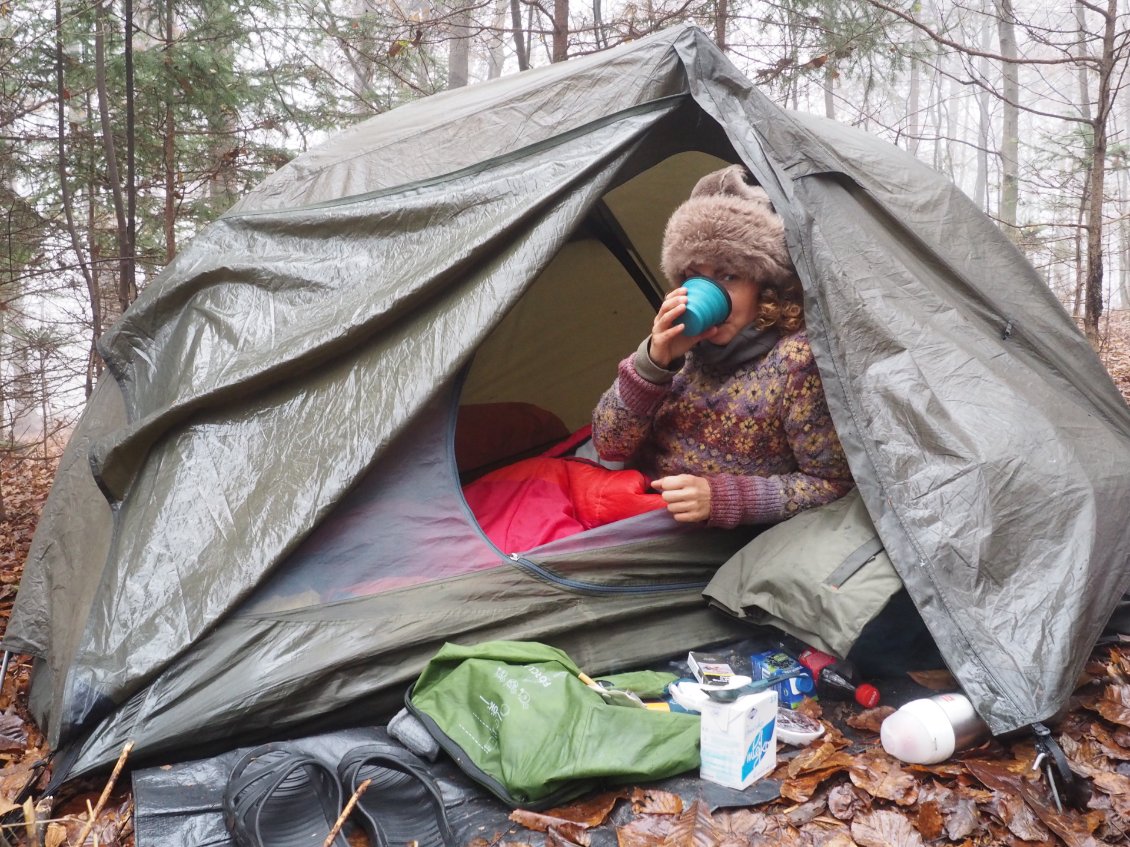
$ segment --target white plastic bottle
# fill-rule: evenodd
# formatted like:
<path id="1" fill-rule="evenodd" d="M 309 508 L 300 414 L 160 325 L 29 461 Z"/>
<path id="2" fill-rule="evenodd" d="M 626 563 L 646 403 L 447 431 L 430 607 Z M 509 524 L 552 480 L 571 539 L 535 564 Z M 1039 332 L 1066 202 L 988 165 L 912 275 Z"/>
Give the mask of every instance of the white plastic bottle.
<path id="1" fill-rule="evenodd" d="M 956 751 L 973 746 L 987 738 L 989 734 L 988 726 L 980 719 L 969 700 L 961 693 L 949 693 L 911 701 L 883 720 L 880 732 L 882 746 L 887 753 L 903 762 L 915 764 L 931 764 L 945 761 Z"/>

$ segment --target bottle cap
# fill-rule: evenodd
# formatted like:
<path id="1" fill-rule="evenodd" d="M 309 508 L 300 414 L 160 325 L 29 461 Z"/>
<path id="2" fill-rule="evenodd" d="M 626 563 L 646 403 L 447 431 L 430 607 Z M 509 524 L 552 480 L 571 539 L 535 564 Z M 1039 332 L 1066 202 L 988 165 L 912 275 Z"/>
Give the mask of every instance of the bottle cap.
<path id="1" fill-rule="evenodd" d="M 862 683 L 856 687 L 854 694 L 854 699 L 862 706 L 866 708 L 873 708 L 878 705 L 880 698 L 880 693 L 876 687 L 867 683 Z"/>
<path id="2" fill-rule="evenodd" d="M 929 699 L 920 699 L 906 704 L 885 719 L 880 727 L 880 737 L 883 748 L 887 753 L 903 762 L 915 764 L 931 764 L 943 761 L 951 756 L 955 749 L 955 737 L 953 728 L 943 711 Z"/>

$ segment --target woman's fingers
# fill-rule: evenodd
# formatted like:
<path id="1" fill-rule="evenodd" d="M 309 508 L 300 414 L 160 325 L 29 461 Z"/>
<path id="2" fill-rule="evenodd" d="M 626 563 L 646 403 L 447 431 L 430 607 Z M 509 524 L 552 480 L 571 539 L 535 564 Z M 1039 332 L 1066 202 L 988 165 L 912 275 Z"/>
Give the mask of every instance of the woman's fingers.
<path id="1" fill-rule="evenodd" d="M 666 504 L 668 512 L 679 522 L 697 522 L 707 520 L 710 514 L 710 493 L 709 482 L 704 478 L 688 474 L 683 474 L 658 479 L 652 482 L 652 487 L 661 493 Z"/>
<path id="2" fill-rule="evenodd" d="M 653 331 L 660 331 L 671 328 L 674 322 L 686 309 L 686 295 L 668 295 L 661 305 L 653 324 Z"/>

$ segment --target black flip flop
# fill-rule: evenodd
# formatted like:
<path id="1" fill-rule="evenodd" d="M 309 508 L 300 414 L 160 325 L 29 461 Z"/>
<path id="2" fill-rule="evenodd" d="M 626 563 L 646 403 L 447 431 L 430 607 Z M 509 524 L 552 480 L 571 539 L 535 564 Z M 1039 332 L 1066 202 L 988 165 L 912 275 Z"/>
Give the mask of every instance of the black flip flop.
<path id="1" fill-rule="evenodd" d="M 336 821 L 344 804 L 342 785 L 332 768 L 314 757 L 287 744 L 267 744 L 249 751 L 234 767 L 223 795 L 224 821 L 240 847 L 321 847 Z M 336 847 L 349 847 L 340 831 L 333 842 Z"/>
<path id="2" fill-rule="evenodd" d="M 352 795 L 364 780 L 371 780 L 371 784 L 361 796 L 355 809 L 373 847 L 394 847 L 414 843 L 421 847 L 456 847 L 456 841 L 447 820 L 442 796 L 437 785 L 422 764 L 409 754 L 379 745 L 365 745 L 349 751 L 337 768 L 347 795 Z"/>

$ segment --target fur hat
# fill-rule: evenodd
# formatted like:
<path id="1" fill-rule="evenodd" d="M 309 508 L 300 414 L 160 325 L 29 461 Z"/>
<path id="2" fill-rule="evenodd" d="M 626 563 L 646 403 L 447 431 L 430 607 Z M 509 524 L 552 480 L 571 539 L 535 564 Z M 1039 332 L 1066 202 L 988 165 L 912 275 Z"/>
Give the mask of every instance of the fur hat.
<path id="1" fill-rule="evenodd" d="M 673 286 L 681 284 L 688 267 L 697 263 L 710 263 L 756 281 L 782 283 L 795 276 L 795 270 L 786 246 L 783 223 L 775 213 L 767 194 L 760 186 L 747 184 L 747 171 L 742 165 L 734 165 L 704 176 L 696 185 L 689 199 L 676 209 L 667 223 L 662 246 L 661 268 Z"/>

